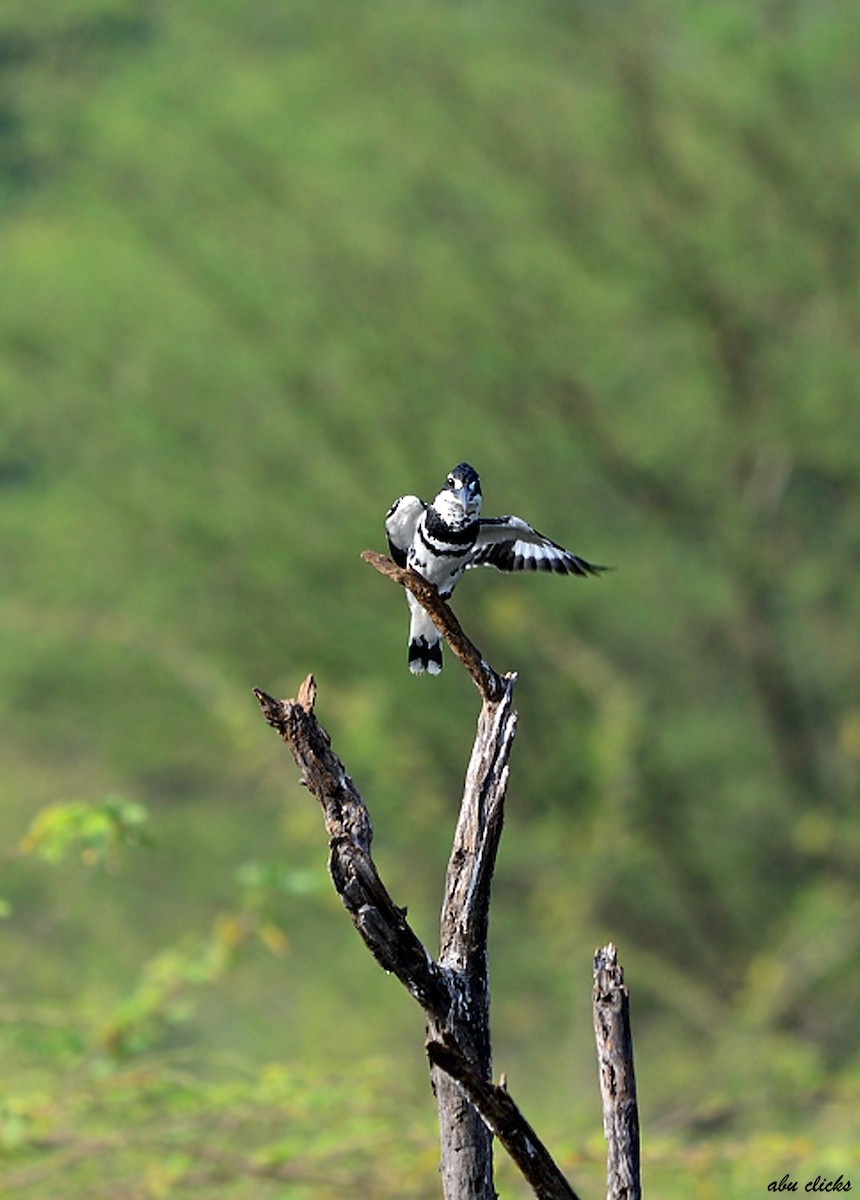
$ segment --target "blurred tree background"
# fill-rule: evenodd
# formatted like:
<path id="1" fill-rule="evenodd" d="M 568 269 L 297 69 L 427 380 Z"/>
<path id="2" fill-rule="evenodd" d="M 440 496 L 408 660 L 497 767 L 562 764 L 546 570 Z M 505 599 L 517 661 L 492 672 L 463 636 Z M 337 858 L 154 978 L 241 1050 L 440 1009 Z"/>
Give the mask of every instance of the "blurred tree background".
<path id="1" fill-rule="evenodd" d="M 499 670 L 517 669 L 520 724 L 492 917 L 495 1065 L 586 1196 L 601 1194 L 602 1135 L 590 1019 L 590 958 L 597 943 L 616 941 L 631 984 L 645 1142 L 645 1183 L 667 1197 L 758 1196 L 773 1178 L 855 1175 L 860 1081 L 860 830 L 855 809 L 860 758 L 860 414 L 856 383 L 860 337 L 860 9 L 841 0 L 543 0 L 356 2 L 352 0 L 7 0 L 0 9 L 0 680 L 2 891 L 0 1187 L 9 1196 L 435 1197 L 435 1131 L 417 1009 L 367 956 L 329 889 L 319 814 L 257 710 L 251 686 L 290 696 L 309 670 L 320 680 L 319 714 L 373 811 L 381 871 L 429 944 L 478 698 L 455 662 L 435 682 L 408 676 L 404 599 L 358 560 L 363 547 L 383 548 L 383 513 L 399 493 L 434 494 L 452 464 L 467 458 L 483 473 L 485 512 L 517 512 L 577 552 L 618 569 L 600 582 L 471 574 L 456 595 L 460 619 Z M 525 1194 L 502 1163 L 502 1192 Z"/>

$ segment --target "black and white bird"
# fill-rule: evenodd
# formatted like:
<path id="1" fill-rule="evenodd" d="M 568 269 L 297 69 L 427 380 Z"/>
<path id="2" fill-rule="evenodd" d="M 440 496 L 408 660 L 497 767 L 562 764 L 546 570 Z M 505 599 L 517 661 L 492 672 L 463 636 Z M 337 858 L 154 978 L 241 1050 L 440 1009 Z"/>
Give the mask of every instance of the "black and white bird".
<path id="1" fill-rule="evenodd" d="M 430 505 L 414 495 L 400 496 L 387 512 L 385 526 L 392 558 L 400 567 L 411 567 L 435 586 L 442 597 L 449 598 L 466 568 L 491 565 L 502 571 L 538 570 L 583 576 L 598 575 L 608 568 L 593 565 L 542 535 L 522 519 L 511 515 L 489 518 L 480 518 L 482 498 L 479 475 L 470 464 L 462 462 L 449 473 L 445 485 Z M 409 669 L 415 674 L 426 672 L 437 675 L 442 669 L 442 647 L 439 633 L 419 603 L 407 592 L 411 616 L 408 651 Z"/>

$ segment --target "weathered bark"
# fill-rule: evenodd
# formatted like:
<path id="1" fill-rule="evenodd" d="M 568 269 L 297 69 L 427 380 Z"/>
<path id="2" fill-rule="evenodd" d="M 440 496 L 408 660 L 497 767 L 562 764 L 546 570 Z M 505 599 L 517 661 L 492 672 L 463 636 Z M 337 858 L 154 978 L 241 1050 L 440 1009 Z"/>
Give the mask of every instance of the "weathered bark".
<path id="1" fill-rule="evenodd" d="M 332 751 L 328 734 L 317 722 L 313 708 L 317 688 L 312 675 L 303 682 L 297 700 L 278 700 L 257 689 L 253 689 L 267 721 L 279 733 L 291 751 L 301 771 L 302 782 L 320 803 L 330 841 L 329 870 L 335 888 L 366 946 L 385 970 L 394 973 L 424 1008 L 445 1013 L 453 1001 L 446 973 L 434 962 L 381 881 L 371 855 L 372 828 L 368 810 L 340 759 Z"/>
<path id="2" fill-rule="evenodd" d="M 641 1200 L 639 1124 L 629 1012 L 629 993 L 624 983 L 623 970 L 618 963 L 616 948 L 611 943 L 595 952 L 594 963 L 593 1011 L 604 1119 L 604 1132 L 607 1144 L 607 1200 Z"/>
<path id="3" fill-rule="evenodd" d="M 455 1080 L 480 1114 L 481 1118 L 509 1153 L 539 1200 L 578 1200 L 577 1196 L 566 1180 L 536 1133 L 522 1115 L 505 1087 L 493 1083 L 475 1072 L 454 1044 L 438 1041 L 428 1041 L 426 1048 L 429 1060 Z"/>
<path id="4" fill-rule="evenodd" d="M 263 714 L 288 745 L 301 769 L 302 779 L 320 803 L 330 842 L 329 868 L 334 886 L 363 940 L 383 968 L 395 974 L 425 1010 L 429 1040 L 442 1039 L 456 1047 L 473 1072 L 487 1081 L 492 1077 L 486 943 L 491 879 L 501 830 L 508 761 L 516 720 L 512 707 L 512 679 L 505 679 L 502 701 L 482 707 L 448 871 L 441 923 L 440 961 L 434 962 L 384 887 L 371 856 L 372 826 L 367 808 L 313 712 L 316 688 L 311 676 L 303 684 L 297 700 L 280 701 L 255 689 Z M 434 1064 L 430 1072 L 440 1116 L 441 1174 L 445 1200 L 494 1200 L 491 1132 L 457 1081 Z"/>
<path id="5" fill-rule="evenodd" d="M 396 975 L 425 1011 L 428 1033 L 427 1049 L 440 1117 L 442 1182 L 446 1200 L 495 1200 L 492 1171 L 492 1133 L 507 1148 L 539 1196 L 552 1200 L 577 1200 L 544 1147 L 507 1092 L 491 1083 L 487 938 L 491 883 L 502 826 L 508 763 L 517 722 L 512 703 L 513 676 L 498 676 L 465 635 L 448 606 L 419 574 L 402 570 L 384 556 L 365 551 L 364 558 L 379 571 L 402 584 L 416 596 L 474 680 L 483 702 L 448 869 L 441 919 L 439 960 L 434 962 L 383 885 L 371 856 L 372 828 L 367 808 L 313 712 L 317 688 L 309 675 L 295 700 L 278 700 L 255 688 L 264 716 L 285 741 L 301 771 L 302 780 L 320 803 L 330 842 L 329 870 L 336 890 L 366 945 L 380 964 Z"/>
<path id="6" fill-rule="evenodd" d="M 510 752 L 517 722 L 511 699 L 515 676 L 499 677 L 464 633 L 452 610 L 422 576 L 373 551 L 365 551 L 361 557 L 378 571 L 404 586 L 418 599 L 474 681 L 483 701 L 448 868 L 440 925 L 439 965 L 447 969 L 455 999 L 443 1022 L 428 1012 L 427 1043 L 445 1039 L 457 1046 L 477 1076 L 489 1082 L 493 1076 L 489 1020 L 490 995 L 487 956 L 487 933 L 491 882 L 501 831 Z M 445 1200 L 492 1200 L 496 1195 L 493 1183 L 492 1134 L 460 1084 L 431 1059 L 431 1078 L 439 1116 L 441 1152 L 440 1169 Z"/>
<path id="7" fill-rule="evenodd" d="M 478 650 L 465 634 L 450 606 L 440 597 L 436 588 L 411 568 L 400 568 L 387 556 L 367 550 L 361 554 L 362 559 L 382 574 L 403 585 L 421 604 L 456 656 L 461 661 L 472 678 L 485 701 L 492 702 L 500 699 L 504 689 L 503 679 L 488 664 Z"/>
<path id="8" fill-rule="evenodd" d="M 490 1001 L 487 943 L 491 881 L 503 822 L 503 805 L 508 776 L 508 761 L 516 726 L 516 715 L 512 707 L 513 677 L 505 677 L 502 698 L 497 702 L 484 701 L 466 779 L 460 814 L 449 861 L 440 924 L 440 965 L 448 970 L 456 1000 L 442 1025 L 432 1017 L 428 1018 L 428 1043 L 444 1039 L 454 1042 L 477 1075 L 488 1082 L 493 1077 L 489 1019 Z M 457 1081 L 431 1059 L 431 1077 L 439 1111 L 443 1192 L 452 1199 L 464 1196 L 493 1197 L 491 1132 Z"/>

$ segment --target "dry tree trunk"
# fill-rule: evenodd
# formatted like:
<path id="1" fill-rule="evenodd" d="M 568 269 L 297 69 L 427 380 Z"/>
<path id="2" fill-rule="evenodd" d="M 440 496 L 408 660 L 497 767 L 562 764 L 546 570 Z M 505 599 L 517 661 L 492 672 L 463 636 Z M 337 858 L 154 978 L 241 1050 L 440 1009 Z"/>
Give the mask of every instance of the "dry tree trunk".
<path id="1" fill-rule="evenodd" d="M 504 798 L 508 773 L 507 763 L 517 720 L 512 707 L 513 678 L 506 678 L 500 701 L 485 701 L 479 717 L 475 744 L 467 773 L 460 814 L 449 861 L 440 926 L 439 965 L 448 970 L 456 999 L 442 1024 L 432 1017 L 428 1018 L 427 1044 L 453 1042 L 482 1080 L 493 1078 L 489 1021 L 490 997 L 487 952 L 490 887 L 502 827 Z M 432 1060 L 431 1077 L 439 1111 L 443 1192 L 446 1197 L 494 1197 L 491 1131 L 459 1085 L 442 1064 Z"/>
<path id="2" fill-rule="evenodd" d="M 512 697 L 514 675 L 498 676 L 465 635 L 450 608 L 419 574 L 399 568 L 386 557 L 366 550 L 363 557 L 380 572 L 406 587 L 421 603 L 473 679 L 481 695 L 482 705 L 446 878 L 438 959 L 432 959 L 381 881 L 371 854 L 372 828 L 368 809 L 313 713 L 317 690 L 312 675 L 303 682 L 296 700 L 278 700 L 255 688 L 263 714 L 287 744 L 300 770 L 302 781 L 320 802 L 330 846 L 329 870 L 336 890 L 367 947 L 385 970 L 394 973 L 424 1010 L 427 1023 L 426 1047 L 440 1119 L 442 1181 L 445 1200 L 494 1200 L 492 1136 L 504 1146 L 540 1200 L 579 1200 L 506 1089 L 492 1082 L 487 941 L 491 882 L 502 828 L 509 759 L 516 726 Z"/>
<path id="3" fill-rule="evenodd" d="M 629 996 L 615 946 L 610 943 L 594 954 L 593 1016 L 604 1117 L 604 1133 L 607 1144 L 607 1200 L 641 1200 L 639 1126 L 629 1009 Z"/>

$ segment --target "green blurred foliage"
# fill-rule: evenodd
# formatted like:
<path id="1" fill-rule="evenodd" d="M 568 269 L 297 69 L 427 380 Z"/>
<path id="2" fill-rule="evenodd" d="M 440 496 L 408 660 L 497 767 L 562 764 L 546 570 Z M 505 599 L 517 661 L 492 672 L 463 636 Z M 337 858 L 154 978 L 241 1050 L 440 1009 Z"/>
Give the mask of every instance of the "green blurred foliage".
<path id="1" fill-rule="evenodd" d="M 142 805 L 116 797 L 109 797 L 100 803 L 77 801 L 51 805 L 39 811 L 21 843 L 21 851 L 54 863 L 61 861 L 71 848 L 79 848 L 82 861 L 89 865 L 110 860 L 120 847 L 139 844 L 143 838 L 142 828 L 146 819 L 146 811 Z"/>
<path id="2" fill-rule="evenodd" d="M 451 465 L 467 457 L 482 472 L 487 512 L 516 511 L 580 553 L 618 568 L 599 582 L 471 575 L 457 592 L 457 613 L 497 668 L 517 670 L 520 722 L 492 922 L 496 1064 L 583 1191 L 599 1191 L 599 1122 L 589 1011 L 591 949 L 612 937 L 631 982 L 648 1171 L 664 1196 L 748 1195 L 785 1173 L 849 1172 L 860 1080 L 858 821 L 860 623 L 857 360 L 860 167 L 859 11 L 839 0 L 696 4 L 681 0 L 330 3 L 210 0 L 14 0 L 0 8 L 0 637 L 0 831 L 5 847 L 2 998 L 9 1194 L 55 1196 L 58 1163 L 72 1195 L 305 1195 L 348 1185 L 365 1196 L 436 1194 L 420 1016 L 362 950 L 327 885 L 319 817 L 256 711 L 250 686 L 291 695 L 309 669 L 320 681 L 319 714 L 373 811 L 381 871 L 432 945 L 443 868 L 475 714 L 474 690 L 452 662 L 439 681 L 413 680 L 405 670 L 406 605 L 357 555 L 383 543 L 381 517 L 398 493 L 432 494 Z M 194 1158 L 231 1088 L 243 1090 L 223 1158 Z M 303 1124 L 282 1107 L 260 1099 L 271 1070 L 286 1077 Z M 275 1161 L 305 1174 L 264 1174 Z"/>

